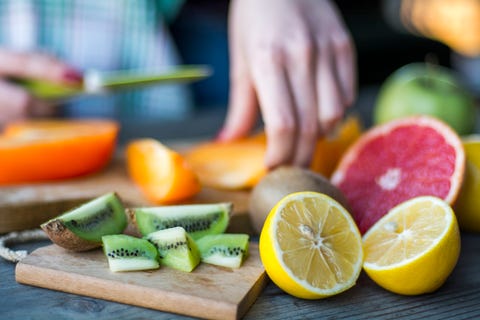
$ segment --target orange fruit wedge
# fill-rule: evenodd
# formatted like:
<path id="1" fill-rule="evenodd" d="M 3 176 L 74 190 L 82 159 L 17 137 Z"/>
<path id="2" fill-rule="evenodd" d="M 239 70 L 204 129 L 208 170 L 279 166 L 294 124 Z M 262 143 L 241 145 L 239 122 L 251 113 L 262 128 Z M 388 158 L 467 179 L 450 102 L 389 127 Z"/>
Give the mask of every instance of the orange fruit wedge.
<path id="1" fill-rule="evenodd" d="M 11 123 L 4 128 L 4 132 L 0 136 L 0 185 L 48 181 L 76 177 L 98 171 L 108 163 L 112 156 L 116 146 L 116 140 L 119 128 L 115 121 L 87 119 L 89 120 L 33 120 Z"/>
<path id="2" fill-rule="evenodd" d="M 363 259 L 363 253 L 361 235 L 353 219 L 343 206 L 332 198 L 324 194 L 315 192 L 298 192 L 289 194 L 280 200 L 270 212 L 260 234 L 259 245 L 260 257 L 267 273 L 271 280 L 284 291 L 296 297 L 307 299 L 317 299 L 324 298 L 338 294 L 352 287 L 356 282 L 362 269 Z"/>
<path id="3" fill-rule="evenodd" d="M 365 256 L 364 269 L 371 279 L 384 288 L 395 293 L 407 295 L 416 295 L 435 291 L 444 283 L 453 270 L 459 258 L 461 244 L 458 224 L 454 213 L 449 204 L 439 198 L 430 196 L 423 196 L 410 199 L 393 208 L 372 227 L 363 237 L 363 243 Z"/>
<path id="4" fill-rule="evenodd" d="M 261 133 L 239 140 L 228 142 L 207 142 L 193 147 L 185 153 L 185 157 L 199 177 L 203 185 L 221 189 L 249 189 L 256 185 L 259 181 L 268 171 L 264 163 L 267 141 L 266 133 Z M 315 151 L 310 169 L 326 177 L 330 176 L 344 152 L 360 135 L 362 131 L 359 119 L 354 116 L 345 119 L 331 135 L 319 139 Z"/>
<path id="5" fill-rule="evenodd" d="M 315 172 L 319 173 L 328 178 L 330 178 L 342 156 L 347 149 L 352 144 L 361 136 L 363 129 L 358 117 L 354 116 L 350 116 L 343 121 L 331 134 L 318 140 L 313 158 L 311 164 L 310 169 Z"/>
<path id="6" fill-rule="evenodd" d="M 374 127 L 362 135 L 345 153 L 331 179 L 332 183 L 338 187 L 347 198 L 351 211 L 362 233 L 366 232 L 371 226 L 396 205 L 417 196 L 428 195 L 439 197 L 451 205 L 458 196 L 463 181 L 465 166 L 465 152 L 460 138 L 457 133 L 442 121 L 428 116 L 413 116 L 392 121 Z"/>
<path id="7" fill-rule="evenodd" d="M 188 199 L 196 194 L 202 189 L 198 178 L 182 155 L 173 150 L 154 139 L 145 138 L 131 141 L 127 146 L 126 151 L 127 169 L 130 177 L 144 193 L 148 199 L 155 203 L 173 203 Z"/>

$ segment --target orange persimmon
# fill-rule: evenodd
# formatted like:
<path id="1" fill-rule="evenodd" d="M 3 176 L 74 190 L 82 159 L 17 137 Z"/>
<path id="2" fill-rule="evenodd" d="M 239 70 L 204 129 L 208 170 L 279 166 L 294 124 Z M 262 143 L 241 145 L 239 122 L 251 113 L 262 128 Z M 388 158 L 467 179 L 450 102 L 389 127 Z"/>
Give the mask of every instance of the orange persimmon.
<path id="1" fill-rule="evenodd" d="M 0 136 L 0 184 L 4 185 L 57 180 L 75 177 L 92 173 L 102 168 L 110 161 L 116 146 L 116 140 L 119 128 L 115 121 L 95 119 L 75 120 L 53 119 L 51 120 L 29 120 L 7 124 Z"/>
<path id="2" fill-rule="evenodd" d="M 147 138 L 136 139 L 128 143 L 126 150 L 127 168 L 130 177 L 143 192 L 149 200 L 158 204 L 179 202 L 187 199 L 198 193 L 201 189 L 200 183 L 196 175 L 185 160 L 182 155 L 171 149 L 155 139 Z"/>
<path id="3" fill-rule="evenodd" d="M 229 142 L 223 142 L 211 141 L 197 145 L 186 152 L 185 156 L 203 185 L 220 189 L 249 189 L 256 185 L 261 178 L 266 174 L 267 170 L 264 164 L 267 140 L 265 133 L 262 132 L 249 137 Z M 359 137 L 362 131 L 359 118 L 352 116 L 343 121 L 335 131 L 329 136 L 318 139 L 310 169 L 329 178 L 345 150 Z"/>
<path id="4" fill-rule="evenodd" d="M 192 148 L 185 154 L 186 158 L 198 176 L 202 184 L 206 186 L 222 189 L 243 189 L 252 187 L 266 174 L 267 169 L 264 164 L 264 160 L 266 149 L 266 140 L 264 132 L 254 136 L 229 142 L 219 142 L 215 141 L 203 143 Z"/>

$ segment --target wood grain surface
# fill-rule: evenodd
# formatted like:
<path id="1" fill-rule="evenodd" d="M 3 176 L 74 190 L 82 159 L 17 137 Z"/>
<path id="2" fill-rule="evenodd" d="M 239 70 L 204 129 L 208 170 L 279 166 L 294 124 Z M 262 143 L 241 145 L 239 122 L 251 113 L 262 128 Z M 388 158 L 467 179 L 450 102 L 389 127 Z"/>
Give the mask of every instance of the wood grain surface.
<path id="1" fill-rule="evenodd" d="M 240 319 L 256 299 L 266 283 L 267 278 L 260 259 L 257 245 L 253 243 L 250 247 L 250 255 L 239 269 L 224 268 L 202 263 L 191 273 L 184 272 L 165 267 L 156 270 L 114 273 L 109 270 L 107 259 L 100 249 L 79 253 L 70 252 L 55 245 L 51 245 L 37 249 L 23 260 L 17 264 L 15 274 L 17 282 L 30 285 L 133 305 L 208 319 Z"/>
<path id="2" fill-rule="evenodd" d="M 116 191 L 120 196 L 127 206 L 151 206 L 155 204 L 148 201 L 140 191 L 129 178 L 126 169 L 125 161 L 118 157 L 109 166 L 98 173 L 78 178 L 46 183 L 1 187 L 0 188 L 0 233 L 36 228 L 42 223 L 88 200 L 108 192 Z M 249 191 L 234 191 L 220 190 L 204 187 L 199 194 L 185 203 L 207 203 L 227 201 L 235 205 L 229 232 L 240 232 L 249 233 L 253 232 L 247 212 Z"/>

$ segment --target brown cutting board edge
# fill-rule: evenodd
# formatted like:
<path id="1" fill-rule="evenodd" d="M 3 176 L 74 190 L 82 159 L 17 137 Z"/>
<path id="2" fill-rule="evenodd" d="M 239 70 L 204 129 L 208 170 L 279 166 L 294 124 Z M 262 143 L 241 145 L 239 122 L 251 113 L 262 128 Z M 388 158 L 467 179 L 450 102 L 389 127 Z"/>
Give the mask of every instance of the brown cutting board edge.
<path id="1" fill-rule="evenodd" d="M 105 193 L 114 191 L 118 193 L 127 206 L 151 206 L 156 205 L 148 201 L 128 177 L 124 160 L 116 159 L 107 167 L 95 174 L 77 178 L 53 182 L 3 187 L 0 188 L 0 234 L 13 231 L 19 231 L 27 229 L 37 228 L 44 222 L 70 209 Z M 229 226 L 229 232 L 254 233 L 248 215 L 248 207 L 249 191 L 234 191 L 218 190 L 210 188 L 204 188 L 197 196 L 189 200 L 190 203 L 229 202 L 234 203 L 234 211 Z"/>
<path id="2" fill-rule="evenodd" d="M 236 269 L 217 267 L 202 262 L 191 274 L 165 267 L 153 271 L 122 272 L 114 273 L 109 270 L 107 261 L 101 249 L 79 253 L 70 252 L 55 245 L 51 245 L 37 249 L 17 264 L 15 274 L 17 282 L 30 285 L 133 305 L 169 312 L 210 319 L 239 319 L 245 314 L 263 289 L 268 279 L 260 259 L 257 243 L 251 243 L 248 257 L 240 268 Z"/>

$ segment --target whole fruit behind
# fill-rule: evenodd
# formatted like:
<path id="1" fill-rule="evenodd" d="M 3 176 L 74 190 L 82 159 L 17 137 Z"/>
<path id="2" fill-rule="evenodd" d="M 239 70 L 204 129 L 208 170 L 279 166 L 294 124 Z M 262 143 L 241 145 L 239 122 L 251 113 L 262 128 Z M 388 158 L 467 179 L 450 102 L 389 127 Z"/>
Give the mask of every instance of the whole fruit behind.
<path id="1" fill-rule="evenodd" d="M 259 182 L 252 190 L 249 202 L 249 212 L 250 218 L 254 231 L 260 234 L 262 228 L 267 216 L 271 210 L 282 198 L 291 193 L 305 191 L 312 191 L 325 194 L 336 200 L 346 208 L 348 208 L 348 203 L 345 197 L 339 189 L 332 184 L 325 177 L 310 170 L 296 167 L 284 166 L 273 170 L 263 177 Z"/>
<path id="2" fill-rule="evenodd" d="M 452 127 L 458 134 L 463 135 L 473 133 L 475 126 L 476 114 L 475 103 L 472 95 L 465 88 L 452 70 L 441 66 L 424 63 L 412 63 L 402 67 L 389 76 L 380 89 L 374 111 L 374 124 L 381 124 L 391 120 L 413 115 L 429 115 L 441 119 Z"/>

